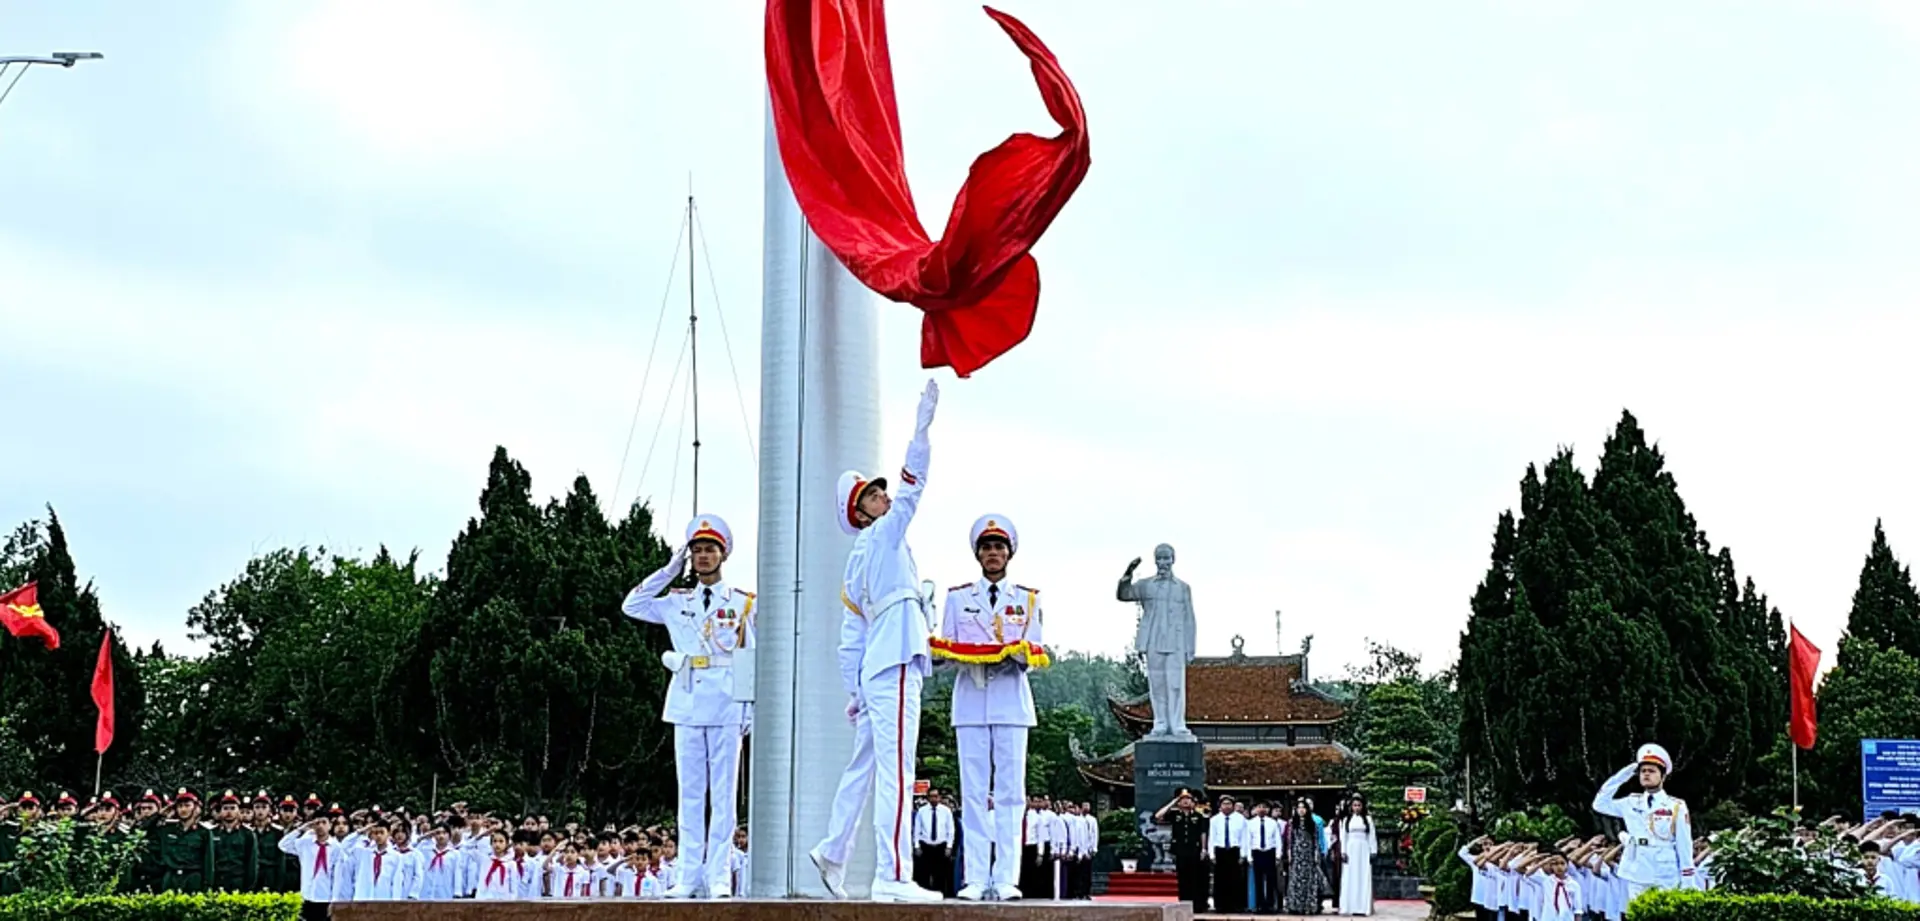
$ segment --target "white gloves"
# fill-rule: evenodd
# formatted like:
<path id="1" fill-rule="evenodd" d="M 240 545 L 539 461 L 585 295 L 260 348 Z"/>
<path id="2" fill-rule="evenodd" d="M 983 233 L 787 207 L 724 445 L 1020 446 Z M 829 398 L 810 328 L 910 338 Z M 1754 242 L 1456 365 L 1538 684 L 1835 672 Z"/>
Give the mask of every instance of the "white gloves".
<path id="1" fill-rule="evenodd" d="M 934 415 L 939 395 L 937 383 L 930 379 L 923 394 L 918 410 L 916 426 L 916 433 L 923 434 L 929 431 Z"/>
<path id="2" fill-rule="evenodd" d="M 661 653 L 661 660 L 663 665 L 668 671 L 676 673 L 682 669 L 685 664 L 687 658 L 684 654 L 671 650 Z"/>
<path id="3" fill-rule="evenodd" d="M 850 695 L 848 703 L 845 711 L 850 723 L 857 724 L 859 716 L 864 709 L 864 704 L 860 696 L 856 693 Z"/>

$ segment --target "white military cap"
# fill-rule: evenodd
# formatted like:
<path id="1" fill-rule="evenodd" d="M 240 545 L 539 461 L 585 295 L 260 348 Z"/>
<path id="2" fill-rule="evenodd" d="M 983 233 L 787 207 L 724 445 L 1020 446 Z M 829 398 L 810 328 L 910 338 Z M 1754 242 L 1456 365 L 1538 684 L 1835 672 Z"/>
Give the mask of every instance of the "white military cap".
<path id="1" fill-rule="evenodd" d="M 711 514 L 697 516 L 686 527 L 686 543 L 690 544 L 698 540 L 706 540 L 716 542 L 724 555 L 730 553 L 732 548 L 732 541 L 730 528 L 722 518 Z"/>
<path id="2" fill-rule="evenodd" d="M 859 498 L 869 487 L 876 486 L 882 489 L 887 488 L 888 482 L 884 477 L 867 478 L 858 471 L 849 470 L 840 475 L 836 492 L 836 517 L 842 530 L 849 535 L 857 534 L 861 527 L 853 520 Z"/>
<path id="3" fill-rule="evenodd" d="M 1003 515 L 995 514 L 987 514 L 976 520 L 970 531 L 970 549 L 976 549 L 984 538 L 996 537 L 1008 542 L 1010 554 L 1017 553 L 1018 547 L 1018 532 L 1010 519 Z"/>
<path id="4" fill-rule="evenodd" d="M 1650 743 L 1641 747 L 1638 752 L 1637 759 L 1638 764 L 1652 764 L 1660 768 L 1664 775 L 1671 775 L 1673 768 L 1673 761 L 1668 752 L 1660 745 Z"/>

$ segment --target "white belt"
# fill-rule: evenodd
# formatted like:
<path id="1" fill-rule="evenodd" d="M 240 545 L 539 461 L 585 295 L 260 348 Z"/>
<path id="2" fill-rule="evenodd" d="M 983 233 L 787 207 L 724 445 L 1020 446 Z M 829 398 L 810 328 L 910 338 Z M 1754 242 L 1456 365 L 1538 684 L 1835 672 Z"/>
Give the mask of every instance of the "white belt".
<path id="1" fill-rule="evenodd" d="M 686 664 L 687 668 L 702 669 L 724 667 L 731 667 L 734 658 L 729 654 L 725 655 L 691 655 L 687 657 Z"/>

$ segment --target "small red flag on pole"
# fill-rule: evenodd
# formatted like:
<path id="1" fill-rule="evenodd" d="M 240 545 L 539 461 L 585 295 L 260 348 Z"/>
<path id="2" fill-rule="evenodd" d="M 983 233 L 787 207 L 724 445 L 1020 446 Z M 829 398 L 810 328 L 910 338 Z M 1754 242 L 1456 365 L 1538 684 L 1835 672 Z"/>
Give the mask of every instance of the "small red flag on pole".
<path id="1" fill-rule="evenodd" d="M 1814 746 L 1817 734 L 1817 723 L 1813 685 L 1821 654 L 1795 627 L 1791 627 L 1789 655 L 1790 701 L 1790 736 L 1794 745 L 1802 749 L 1810 749 Z"/>
<path id="2" fill-rule="evenodd" d="M 112 634 L 110 629 L 103 637 L 91 689 L 92 698 L 99 712 L 96 725 L 95 746 L 97 754 L 103 754 L 112 743 L 115 727 L 114 686 L 112 660 Z"/>
<path id="3" fill-rule="evenodd" d="M 14 637 L 39 636 L 45 647 L 50 650 L 59 648 L 59 634 L 46 620 L 37 600 L 37 583 L 30 582 L 18 588 L 0 595 L 0 624 Z"/>

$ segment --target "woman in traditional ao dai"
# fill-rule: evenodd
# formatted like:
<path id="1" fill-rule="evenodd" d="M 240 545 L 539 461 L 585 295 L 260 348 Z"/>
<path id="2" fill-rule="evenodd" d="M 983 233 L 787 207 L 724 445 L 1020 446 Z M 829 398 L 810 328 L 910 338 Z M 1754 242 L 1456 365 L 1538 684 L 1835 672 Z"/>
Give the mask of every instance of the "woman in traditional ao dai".
<path id="1" fill-rule="evenodd" d="M 1376 832 L 1364 800 L 1356 796 L 1349 804 L 1348 814 L 1341 816 L 1329 831 L 1335 836 L 1343 866 L 1340 878 L 1340 894 L 1337 912 L 1342 915 L 1371 915 L 1373 906 L 1372 860 L 1378 849 Z"/>

